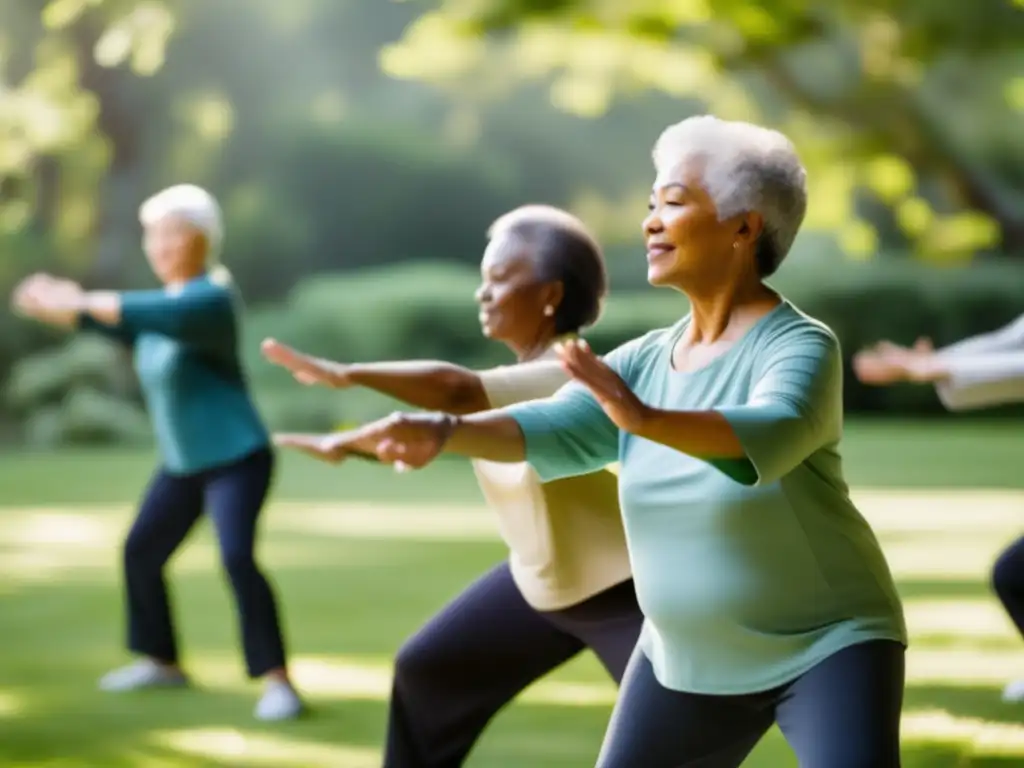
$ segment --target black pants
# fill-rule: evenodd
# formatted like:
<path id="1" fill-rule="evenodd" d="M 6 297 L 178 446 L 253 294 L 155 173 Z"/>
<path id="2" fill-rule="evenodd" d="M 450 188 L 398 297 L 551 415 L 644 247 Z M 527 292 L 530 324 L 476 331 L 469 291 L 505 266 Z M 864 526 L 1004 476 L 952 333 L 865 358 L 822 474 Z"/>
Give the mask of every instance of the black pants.
<path id="1" fill-rule="evenodd" d="M 993 570 L 992 580 L 995 591 L 1020 633 L 1024 636 L 1024 536 L 1007 548 L 999 557 Z"/>
<path id="2" fill-rule="evenodd" d="M 514 583 L 508 565 L 503 563 L 479 579 L 430 621 L 401 648 L 396 660 L 384 764 L 386 768 L 454 768 L 461 766 L 490 719 L 528 685 L 590 647 L 617 683 L 621 680 L 644 620 L 637 604 L 632 579 L 567 609 L 553 612 L 539 612 L 529 606 Z"/>
<path id="3" fill-rule="evenodd" d="M 178 651 L 163 568 L 207 507 L 210 512 L 219 541 L 222 560 L 236 598 L 248 674 L 254 678 L 285 665 L 285 655 L 276 606 L 270 586 L 254 560 L 257 520 L 273 479 L 274 455 L 269 449 L 262 449 L 235 463 L 200 473 L 181 476 L 158 471 L 149 486 L 137 517 L 127 537 L 124 552 L 128 621 L 128 643 L 130 650 L 170 663 L 178 663 Z"/>
<path id="4" fill-rule="evenodd" d="M 638 648 L 630 662 L 598 762 L 598 768 L 738 768 L 772 724 L 776 722 L 798 758 L 801 768 L 900 768 L 899 729 L 904 683 L 904 646 L 892 641 L 869 641 L 840 650 L 791 683 L 763 693 L 729 696 L 699 695 L 668 690 L 657 682 L 647 656 Z"/>

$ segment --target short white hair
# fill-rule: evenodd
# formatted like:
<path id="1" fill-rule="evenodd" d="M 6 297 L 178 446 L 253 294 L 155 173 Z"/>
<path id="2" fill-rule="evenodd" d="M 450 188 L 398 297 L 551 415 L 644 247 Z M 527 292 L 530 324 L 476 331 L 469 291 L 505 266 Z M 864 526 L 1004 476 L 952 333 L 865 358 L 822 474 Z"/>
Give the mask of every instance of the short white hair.
<path id="1" fill-rule="evenodd" d="M 139 208 L 139 220 L 144 227 L 170 216 L 180 218 L 194 227 L 204 235 L 208 245 L 207 258 L 208 263 L 214 265 L 218 263 L 224 235 L 223 219 L 220 207 L 214 196 L 202 188 L 191 184 L 180 184 L 165 189 L 146 200 Z"/>
<path id="2" fill-rule="evenodd" d="M 721 120 L 709 114 L 689 118 L 670 126 L 662 132 L 653 149 L 653 162 L 658 171 L 670 169 L 685 160 L 696 159 L 701 163 L 702 185 L 713 201 L 721 221 L 746 212 L 757 212 L 763 217 L 764 229 L 758 245 L 758 267 L 764 277 L 772 274 L 789 252 L 805 216 L 807 206 L 806 171 L 791 141 L 780 132 L 745 122 Z"/>

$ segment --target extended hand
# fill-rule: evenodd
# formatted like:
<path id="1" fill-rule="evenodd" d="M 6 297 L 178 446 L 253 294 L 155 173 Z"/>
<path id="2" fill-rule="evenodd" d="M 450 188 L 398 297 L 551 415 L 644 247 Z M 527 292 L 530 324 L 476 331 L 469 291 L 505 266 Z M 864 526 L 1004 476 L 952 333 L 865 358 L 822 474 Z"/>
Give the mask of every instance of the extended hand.
<path id="1" fill-rule="evenodd" d="M 331 364 L 301 352 L 272 338 L 262 341 L 261 350 L 265 359 L 290 371 L 296 380 L 307 385 L 320 385 L 336 388 L 350 385 L 342 366 Z"/>
<path id="2" fill-rule="evenodd" d="M 887 341 L 883 341 L 856 354 L 853 359 L 853 369 L 860 382 L 871 385 L 887 385 L 899 382 L 912 382 L 919 383 L 936 381 L 942 377 L 943 373 L 940 362 L 929 339 L 921 338 L 911 347 L 904 347 Z"/>
<path id="3" fill-rule="evenodd" d="M 348 453 L 336 439 L 337 435 L 331 434 L 278 433 L 274 435 L 273 443 L 277 446 L 297 449 L 317 459 L 331 463 L 337 463 L 345 459 Z"/>
<path id="4" fill-rule="evenodd" d="M 573 379 L 587 387 L 612 421 L 622 430 L 633 433 L 639 433 L 652 412 L 630 389 L 623 379 L 589 348 L 584 340 L 574 340 L 555 346 L 563 367 Z"/>
<path id="5" fill-rule="evenodd" d="M 420 468 L 427 465 L 439 455 L 457 423 L 454 418 L 443 414 L 412 414 L 396 413 L 391 416 L 350 431 L 326 435 L 275 435 L 275 444 L 298 449 L 321 460 L 336 463 L 350 455 L 375 456 L 382 462 L 394 465 L 398 471 Z"/>
<path id="6" fill-rule="evenodd" d="M 60 279 L 44 273 L 36 273 L 24 279 L 16 286 L 11 299 L 12 308 L 16 313 L 42 320 L 51 319 L 52 314 L 77 312 L 81 305 L 84 293 L 80 285 L 72 281 Z"/>

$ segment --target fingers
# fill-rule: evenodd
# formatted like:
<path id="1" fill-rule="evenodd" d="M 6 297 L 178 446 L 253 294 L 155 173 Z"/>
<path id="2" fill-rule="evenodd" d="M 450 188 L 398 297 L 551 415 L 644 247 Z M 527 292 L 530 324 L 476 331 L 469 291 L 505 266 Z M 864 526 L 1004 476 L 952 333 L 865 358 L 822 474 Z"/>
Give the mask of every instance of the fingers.
<path id="1" fill-rule="evenodd" d="M 298 356 L 295 350 L 288 346 L 279 342 L 275 339 L 271 338 L 267 338 L 261 344 L 261 352 L 266 360 L 272 363 L 286 367 L 292 367 L 296 361 Z"/>
<path id="2" fill-rule="evenodd" d="M 598 356 L 594 353 L 585 340 L 573 340 L 557 346 L 557 350 L 564 369 L 575 379 L 588 386 L 597 397 L 616 397 L 622 386 L 621 378 Z"/>
<path id="3" fill-rule="evenodd" d="M 332 463 L 337 463 L 346 458 L 347 454 L 343 446 L 334 442 L 333 435 L 287 434 L 278 433 L 272 437 L 275 446 L 295 449 L 303 452 L 315 458 Z"/>

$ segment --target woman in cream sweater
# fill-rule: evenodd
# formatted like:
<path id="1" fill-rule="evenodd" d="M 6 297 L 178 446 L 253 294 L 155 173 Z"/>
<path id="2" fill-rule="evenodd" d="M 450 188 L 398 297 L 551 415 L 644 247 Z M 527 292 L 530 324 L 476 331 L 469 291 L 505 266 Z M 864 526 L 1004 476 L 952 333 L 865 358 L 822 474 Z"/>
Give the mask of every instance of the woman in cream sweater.
<path id="1" fill-rule="evenodd" d="M 396 659 L 384 768 L 448 768 L 462 764 L 489 720 L 528 685 L 588 648 L 593 650 L 612 677 L 620 682 L 644 621 L 635 596 L 618 502 L 617 478 L 607 470 L 543 484 L 529 465 L 480 461 L 473 462 L 481 490 L 496 515 L 510 556 L 462 592 L 404 645 Z M 517 356 L 518 364 L 477 372 L 442 362 L 427 361 L 346 365 L 307 356 L 270 339 L 263 343 L 266 358 L 290 370 L 300 382 L 338 387 L 365 386 L 417 407 L 457 414 L 474 413 L 552 395 L 569 380 L 552 348 L 557 341 L 572 337 L 597 319 L 607 285 L 600 247 L 579 220 L 564 211 L 544 206 L 526 206 L 506 214 L 492 225 L 481 266 L 482 284 L 476 295 L 484 335 L 505 344 Z M 286 435 L 276 441 L 330 460 L 314 436 Z"/>

